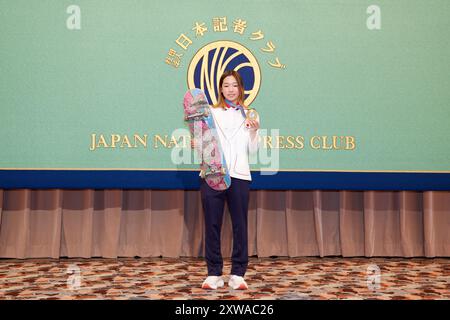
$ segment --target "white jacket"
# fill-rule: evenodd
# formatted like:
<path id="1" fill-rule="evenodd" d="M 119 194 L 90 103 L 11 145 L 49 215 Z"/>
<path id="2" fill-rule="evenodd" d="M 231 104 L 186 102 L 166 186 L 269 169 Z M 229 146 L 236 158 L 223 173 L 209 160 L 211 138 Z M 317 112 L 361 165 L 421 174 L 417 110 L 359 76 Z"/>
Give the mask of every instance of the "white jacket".
<path id="1" fill-rule="evenodd" d="M 256 153 L 259 146 L 259 130 L 257 130 L 253 140 L 250 139 L 250 130 L 244 126 L 245 119 L 241 111 L 238 109 L 231 108 L 227 109 L 210 107 L 215 123 L 218 135 L 230 176 L 236 178 L 251 181 L 251 177 L 249 163 L 249 153 Z M 259 121 L 259 116 L 257 120 Z"/>

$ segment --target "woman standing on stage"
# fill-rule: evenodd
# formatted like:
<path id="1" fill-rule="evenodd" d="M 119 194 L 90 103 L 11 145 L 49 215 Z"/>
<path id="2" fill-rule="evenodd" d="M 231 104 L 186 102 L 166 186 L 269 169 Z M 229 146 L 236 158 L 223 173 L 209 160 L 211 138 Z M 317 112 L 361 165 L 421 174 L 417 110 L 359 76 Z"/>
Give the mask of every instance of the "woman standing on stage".
<path id="1" fill-rule="evenodd" d="M 225 71 L 219 80 L 219 89 L 220 93 L 218 103 L 210 108 L 215 122 L 219 139 L 231 179 L 231 184 L 228 189 L 221 191 L 214 190 L 203 180 L 200 187 L 202 203 L 205 219 L 205 253 L 208 275 L 201 287 L 205 289 L 216 289 L 225 285 L 222 277 L 223 261 L 221 253 L 221 231 L 225 200 L 227 203 L 231 216 L 233 232 L 233 245 L 231 274 L 228 283 L 231 288 L 245 290 L 248 286 L 244 278 L 248 264 L 248 210 L 251 176 L 249 165 L 249 153 L 257 153 L 258 147 L 259 116 L 256 120 L 250 120 L 243 115 L 249 110 L 244 104 L 244 90 L 242 78 L 237 71 Z"/>

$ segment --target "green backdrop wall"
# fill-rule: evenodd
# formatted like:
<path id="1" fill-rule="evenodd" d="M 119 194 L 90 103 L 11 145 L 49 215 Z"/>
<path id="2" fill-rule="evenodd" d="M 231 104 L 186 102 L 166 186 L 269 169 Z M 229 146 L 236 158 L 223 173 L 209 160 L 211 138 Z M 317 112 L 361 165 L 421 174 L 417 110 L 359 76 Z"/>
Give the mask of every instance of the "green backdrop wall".
<path id="1" fill-rule="evenodd" d="M 232 42 L 254 60 L 246 67 L 253 78 L 245 79 L 251 87 L 247 93 L 253 96 L 250 106 L 257 109 L 261 118 L 262 147 L 252 166 L 254 170 L 278 170 L 288 172 L 350 172 L 449 173 L 450 155 L 449 129 L 450 111 L 450 19 L 450 2 L 446 0 L 348 1 L 341 0 L 251 1 L 187 1 L 173 3 L 165 1 L 48 1 L 1 0 L 0 23 L 0 169 L 5 174 L 20 170 L 88 170 L 195 171 L 199 164 L 174 163 L 173 155 L 177 146 L 190 153 L 182 111 L 182 97 L 195 77 L 193 69 L 199 55 L 208 46 L 219 49 Z"/>

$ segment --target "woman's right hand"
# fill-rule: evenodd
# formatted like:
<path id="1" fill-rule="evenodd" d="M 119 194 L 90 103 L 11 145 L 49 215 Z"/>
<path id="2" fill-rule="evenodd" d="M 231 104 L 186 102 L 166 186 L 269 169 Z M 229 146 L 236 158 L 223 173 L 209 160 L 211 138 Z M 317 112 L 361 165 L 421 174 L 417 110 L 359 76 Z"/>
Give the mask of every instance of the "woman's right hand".
<path id="1" fill-rule="evenodd" d="M 195 148 L 195 144 L 194 139 L 191 139 L 191 149 L 194 149 Z"/>

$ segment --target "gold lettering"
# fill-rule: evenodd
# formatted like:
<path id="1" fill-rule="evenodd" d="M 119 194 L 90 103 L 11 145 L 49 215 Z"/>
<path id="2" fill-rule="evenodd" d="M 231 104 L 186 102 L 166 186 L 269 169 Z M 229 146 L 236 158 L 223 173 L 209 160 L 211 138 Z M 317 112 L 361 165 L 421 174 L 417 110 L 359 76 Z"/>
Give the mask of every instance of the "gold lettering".
<path id="1" fill-rule="evenodd" d="M 302 149 L 304 148 L 304 137 L 302 136 L 297 136 L 296 139 L 295 139 L 298 144 L 298 147 L 295 148 Z"/>
<path id="2" fill-rule="evenodd" d="M 320 145 L 318 146 L 314 144 L 315 140 L 320 139 L 320 137 L 318 136 L 313 136 L 310 140 L 310 144 L 313 149 L 320 149 Z"/>
<path id="3" fill-rule="evenodd" d="M 264 136 L 264 144 L 265 148 L 268 148 L 268 145 L 271 150 L 273 148 L 272 143 L 272 136 Z"/>
<path id="4" fill-rule="evenodd" d="M 97 145 L 97 148 L 101 147 L 102 145 L 106 148 L 108 148 L 109 147 L 106 142 L 104 137 L 101 133 L 99 141 Z"/>
<path id="5" fill-rule="evenodd" d="M 352 136 L 346 136 L 346 150 L 354 150 L 356 147 L 355 138 Z"/>
<path id="6" fill-rule="evenodd" d="M 126 135 L 112 134 L 110 135 L 111 143 L 109 146 L 104 135 L 100 134 L 98 137 L 98 143 L 96 140 L 98 135 L 94 134 L 91 134 L 91 144 L 89 150 L 92 151 L 96 149 L 101 147 L 108 148 L 115 148 L 119 146 L 122 148 L 126 147 L 131 148 L 137 148 L 141 145 L 146 148 L 147 146 L 147 141 L 148 135 L 146 134 L 142 136 L 138 134 L 134 134 L 133 139 L 134 137 L 134 144 L 130 143 L 130 138 Z"/>
<path id="7" fill-rule="evenodd" d="M 286 145 L 286 149 L 293 149 L 295 146 L 295 144 L 293 140 L 295 138 L 292 136 L 288 136 L 287 135 L 286 140 L 288 144 Z"/>
<path id="8" fill-rule="evenodd" d="M 169 136 L 165 135 L 164 134 L 164 139 L 159 135 L 155 135 L 154 138 L 154 148 L 158 148 L 158 141 L 165 147 L 167 148 L 167 137 Z"/>
<path id="9" fill-rule="evenodd" d="M 177 137 L 172 136 L 171 138 L 168 146 L 169 148 L 178 147 L 178 142 L 176 138 Z"/>
<path id="10" fill-rule="evenodd" d="M 313 136 L 310 140 L 310 144 L 313 149 L 336 150 L 352 150 L 356 148 L 356 144 L 354 136 Z"/>
<path id="11" fill-rule="evenodd" d="M 91 134 L 91 145 L 89 150 L 91 151 L 95 150 L 96 146 L 95 147 L 95 142 L 96 134 Z"/>
<path id="12" fill-rule="evenodd" d="M 322 136 L 323 145 L 322 146 L 323 149 L 328 150 L 332 149 L 332 146 L 327 146 L 327 141 L 328 137 L 326 136 Z"/>
<path id="13" fill-rule="evenodd" d="M 190 139 L 191 139 L 190 135 L 182 136 L 184 135 L 176 136 L 171 136 L 170 139 L 168 135 L 154 135 L 154 143 L 153 147 L 157 149 L 160 145 L 161 146 L 165 148 L 171 148 L 175 147 L 180 148 L 190 147 Z"/>
<path id="14" fill-rule="evenodd" d="M 284 145 L 283 142 L 284 136 L 277 136 L 277 141 L 275 142 L 277 142 L 276 146 L 278 146 L 275 148 L 284 149 Z"/>
<path id="15" fill-rule="evenodd" d="M 332 139 L 333 140 L 332 144 L 332 148 L 338 150 L 338 149 L 342 149 L 342 144 L 341 142 L 343 138 L 342 136 L 338 137 L 339 136 L 333 136 Z M 339 142 L 339 147 L 338 144 L 338 139 L 340 143 Z"/>
<path id="16" fill-rule="evenodd" d="M 115 143 L 120 141 L 120 135 L 116 134 L 112 134 L 111 137 L 112 142 L 111 147 L 113 148 L 117 147 L 115 145 Z"/>
<path id="17" fill-rule="evenodd" d="M 286 150 L 287 149 L 303 149 L 304 147 L 304 140 L 303 136 L 295 136 L 297 137 L 292 136 L 288 136 L 286 137 L 287 145 L 285 145 Z"/>
<path id="18" fill-rule="evenodd" d="M 132 146 L 129 140 L 127 135 L 126 134 L 122 140 L 122 142 L 120 146 L 122 148 L 123 148 L 125 143 L 127 144 L 128 148 L 131 148 Z"/>
<path id="19" fill-rule="evenodd" d="M 147 145 L 147 139 L 148 135 L 146 134 L 144 134 L 143 139 L 137 134 L 134 134 L 134 147 L 137 147 L 137 142 L 139 141 L 146 149 Z"/>

